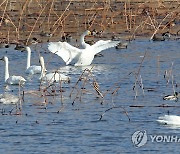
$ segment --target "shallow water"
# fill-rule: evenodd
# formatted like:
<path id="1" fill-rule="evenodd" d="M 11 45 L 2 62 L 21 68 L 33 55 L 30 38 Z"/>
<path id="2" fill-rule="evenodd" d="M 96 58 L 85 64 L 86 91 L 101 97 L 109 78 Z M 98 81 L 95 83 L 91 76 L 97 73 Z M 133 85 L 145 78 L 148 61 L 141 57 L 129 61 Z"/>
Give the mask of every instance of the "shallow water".
<path id="1" fill-rule="evenodd" d="M 145 152 L 152 153 L 156 152 L 161 153 L 179 153 L 180 151 L 177 141 L 169 143 L 158 140 L 152 142 L 150 135 L 170 136 L 174 135 L 180 137 L 179 133 L 180 131 L 178 127 L 165 126 L 156 122 L 158 117 L 168 113 L 173 114 L 180 115 L 179 107 L 179 101 L 164 101 L 162 96 L 173 93 L 172 80 L 168 84 L 164 77 L 164 72 L 172 67 L 175 89 L 176 91 L 180 92 L 180 53 L 179 51 L 180 41 L 150 42 L 147 40 L 137 40 L 130 43 L 127 49 L 122 50 L 110 49 L 102 52 L 104 56 L 95 58 L 92 65 L 87 68 L 91 69 L 93 65 L 92 75 L 86 83 L 85 88 L 86 92 L 82 93 L 81 100 L 78 98 L 74 101 L 77 93 L 76 89 L 70 99 L 69 95 L 79 77 L 85 68 L 69 66 L 65 66 L 62 60 L 58 57 L 49 53 L 43 53 L 46 48 L 46 43 L 42 47 L 38 46 L 35 53 L 35 47 L 32 47 L 32 64 L 39 65 L 38 58 L 39 53 L 43 55 L 47 64 L 47 70 L 54 70 L 61 67 L 61 71 L 71 77 L 71 83 L 62 83 L 63 93 L 63 101 L 60 96 L 47 96 L 48 102 L 45 107 L 43 98 L 29 93 L 35 90 L 38 95 L 39 84 L 39 74 L 33 77 L 29 77 L 25 74 L 26 58 L 26 52 L 14 51 L 12 48 L 8 49 L 0 49 L 0 57 L 7 55 L 9 59 L 10 74 L 22 75 L 28 80 L 22 90 L 25 90 L 24 102 L 22 102 L 22 110 L 21 115 L 14 115 L 15 112 L 14 105 L 8 105 L 0 104 L 0 109 L 4 112 L 0 116 L 0 153 L 76 153 L 74 152 L 83 153 L 120 153 Z M 131 140 L 132 133 L 139 131 L 146 130 L 148 139 L 146 144 L 136 149 Z M 135 91 L 133 87 L 136 80 L 133 74 L 139 70 L 144 88 L 144 95 L 141 87 L 136 86 L 137 96 L 135 100 Z M 97 81 L 103 94 L 107 93 L 103 99 L 97 98 L 97 94 L 90 84 L 93 80 L 93 77 Z M 0 79 L 1 88 L 0 93 L 4 93 L 4 63 L 0 61 Z M 8 90 L 12 93 L 18 95 L 18 87 L 14 86 L 10 86 Z M 170 105 L 173 107 L 158 107 L 163 104 Z M 118 92 L 112 95 L 112 92 L 119 87 Z M 117 107 L 105 112 L 105 111 L 113 106 Z M 8 114 L 13 108 L 12 115 Z M 125 115 L 124 108 L 129 115 Z M 103 113 L 105 113 L 101 120 L 99 120 Z M 61 112 L 57 113 L 58 109 Z"/>

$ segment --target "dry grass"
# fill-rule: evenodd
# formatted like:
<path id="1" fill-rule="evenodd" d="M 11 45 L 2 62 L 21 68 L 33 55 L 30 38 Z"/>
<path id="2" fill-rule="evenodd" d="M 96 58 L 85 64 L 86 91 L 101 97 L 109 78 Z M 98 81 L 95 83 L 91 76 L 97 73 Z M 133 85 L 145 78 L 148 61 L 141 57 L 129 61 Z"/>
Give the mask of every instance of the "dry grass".
<path id="1" fill-rule="evenodd" d="M 94 30 L 92 29 L 102 30 L 108 32 L 122 33 L 126 38 L 131 39 L 137 36 L 152 36 L 156 33 L 159 33 L 167 31 L 176 34 L 179 29 L 179 25 L 174 25 L 175 22 L 179 24 L 180 14 L 179 8 L 180 4 L 179 0 L 167 1 L 163 0 L 159 1 L 145 1 L 135 0 L 129 1 L 119 0 L 115 2 L 113 1 L 101 1 L 93 0 L 95 1 L 75 0 L 61 1 L 55 0 L 51 1 L 47 0 L 42 1 L 38 0 L 33 1 L 29 0 L 26 1 L 22 0 L 16 2 L 16 0 L 5 0 L 0 3 L 0 7 L 1 19 L 0 23 L 1 35 L 1 42 L 23 42 L 27 45 L 30 38 L 35 37 L 39 38 L 42 42 L 52 40 L 56 40 L 60 38 L 65 32 L 69 32 L 76 38 L 80 33 L 86 29 Z M 54 34 L 48 39 L 40 36 L 41 31 Z"/>

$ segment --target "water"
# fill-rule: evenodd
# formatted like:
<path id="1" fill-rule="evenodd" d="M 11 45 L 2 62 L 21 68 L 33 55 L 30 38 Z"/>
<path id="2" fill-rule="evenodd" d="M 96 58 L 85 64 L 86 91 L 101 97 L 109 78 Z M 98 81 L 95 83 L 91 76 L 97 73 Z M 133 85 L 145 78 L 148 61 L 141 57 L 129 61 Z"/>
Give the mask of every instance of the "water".
<path id="1" fill-rule="evenodd" d="M 122 50 L 111 49 L 102 52 L 104 56 L 95 58 L 89 69 L 94 66 L 92 74 L 85 86 L 87 91 L 82 94 L 81 100 L 75 98 L 77 93 L 76 89 L 70 99 L 69 95 L 82 72 L 86 68 L 78 68 L 71 66 L 65 66 L 61 59 L 55 55 L 44 53 L 46 45 L 42 47 L 37 47 L 37 52 L 34 52 L 33 46 L 32 59 L 31 63 L 38 65 L 38 52 L 44 56 L 46 64 L 48 61 L 47 70 L 57 69 L 62 66 L 61 71 L 70 76 L 72 80 L 70 84 L 63 84 L 63 101 L 60 96 L 47 96 L 48 102 L 45 107 L 43 98 L 29 93 L 35 91 L 40 96 L 38 91 L 39 87 L 38 75 L 31 78 L 24 73 L 26 64 L 26 52 L 14 51 L 12 48 L 8 49 L 0 49 L 0 57 L 7 55 L 9 58 L 10 74 L 18 74 L 23 76 L 28 80 L 23 89 L 25 92 L 25 99 L 22 105 L 22 110 L 21 115 L 15 115 L 16 111 L 13 105 L 6 105 L 0 104 L 1 111 L 4 110 L 5 115 L 0 114 L 0 153 L 11 153 L 15 154 L 26 153 L 92 153 L 135 153 L 144 152 L 152 153 L 156 152 L 161 153 L 180 153 L 179 144 L 174 142 L 170 143 L 160 142 L 152 142 L 150 135 L 170 135 L 179 136 L 179 128 L 173 128 L 169 126 L 160 125 L 157 121 L 158 117 L 168 113 L 173 114 L 180 115 L 179 106 L 179 102 L 169 101 L 163 101 L 162 96 L 173 93 L 171 78 L 168 85 L 164 77 L 164 72 L 172 67 L 175 87 L 175 90 L 179 92 L 180 74 L 180 53 L 178 48 L 180 44 L 180 41 L 151 42 L 144 40 L 138 40 L 130 43 L 128 49 Z M 131 137 L 134 132 L 140 130 L 146 130 L 148 139 L 146 144 L 142 147 L 136 148 L 131 141 Z M 133 87 L 136 80 L 133 74 L 139 70 L 144 88 L 144 96 L 142 89 L 137 85 L 137 97 L 135 100 L 135 93 Z M 105 94 L 109 90 L 103 99 L 96 97 L 96 93 L 90 84 L 93 80 L 93 76 L 100 86 L 100 90 Z M 0 83 L 1 86 L 0 93 L 4 93 L 4 62 L 0 63 L 1 78 Z M 12 93 L 18 95 L 18 87 L 12 86 L 8 90 L 13 90 Z M 174 106 L 175 107 L 157 107 L 163 104 Z M 105 112 L 105 111 L 113 106 L 117 107 Z M 118 88 L 117 94 L 111 94 Z M 127 111 L 130 121 L 124 111 L 124 109 Z M 8 114 L 13 108 L 12 115 Z M 101 120 L 99 120 L 103 113 L 105 113 Z M 58 109 L 61 112 L 57 113 Z"/>

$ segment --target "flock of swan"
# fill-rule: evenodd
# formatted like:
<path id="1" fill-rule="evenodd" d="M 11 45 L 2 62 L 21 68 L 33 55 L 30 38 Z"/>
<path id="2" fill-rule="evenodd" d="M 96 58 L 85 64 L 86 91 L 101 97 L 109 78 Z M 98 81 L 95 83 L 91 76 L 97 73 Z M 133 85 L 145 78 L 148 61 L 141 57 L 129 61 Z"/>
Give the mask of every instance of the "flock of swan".
<path id="1" fill-rule="evenodd" d="M 50 42 L 48 45 L 48 50 L 52 53 L 57 55 L 62 58 L 66 65 L 68 65 L 75 59 L 77 60 L 74 66 L 84 66 L 91 65 L 92 62 L 94 58 L 94 56 L 103 50 L 117 46 L 117 45 L 122 42 L 118 41 L 106 40 L 107 41 L 101 40 L 97 41 L 95 44 L 91 45 L 87 44 L 84 39 L 86 35 L 91 35 L 91 32 L 87 30 L 81 35 L 80 40 L 80 44 L 81 48 L 77 48 L 73 46 L 66 42 Z M 49 82 L 70 81 L 70 77 L 65 75 L 58 72 L 54 72 L 48 73 L 47 72 L 45 65 L 44 59 L 41 55 L 39 59 L 40 63 L 40 66 L 35 65 L 31 65 L 31 51 L 30 47 L 26 46 L 27 56 L 27 64 L 25 72 L 28 74 L 32 75 L 36 74 L 40 74 L 40 78 L 39 79 L 40 81 Z M 5 74 L 4 78 L 5 84 L 12 85 L 24 85 L 26 81 L 26 79 L 21 76 L 9 75 L 9 65 L 8 58 L 9 57 L 5 56 L 4 57 L 0 59 L 1 60 L 5 62 Z M 171 125 L 180 125 L 180 116 L 172 115 L 164 115 L 166 116 L 161 116 L 157 121 L 162 124 Z M 12 103 L 13 104 L 17 103 L 19 101 L 19 97 L 6 93 L 2 94 L 0 94 L 0 103 L 8 104 Z"/>
<path id="2" fill-rule="evenodd" d="M 73 59 L 77 59 L 77 62 L 73 65 L 76 66 L 86 66 L 91 64 L 93 60 L 95 55 L 103 50 L 113 47 L 114 47 L 120 43 L 120 41 L 114 41 L 110 40 L 102 41 L 104 40 L 97 41 L 94 45 L 90 45 L 86 43 L 84 39 L 86 35 L 91 35 L 91 32 L 88 30 L 82 34 L 80 38 L 80 42 L 81 48 L 77 48 L 73 46 L 66 42 L 50 42 L 48 46 L 49 51 L 61 57 L 68 66 L 72 61 Z M 27 52 L 27 63 L 25 72 L 31 75 L 40 74 L 39 82 L 40 81 L 47 82 L 49 83 L 63 81 L 69 82 L 70 81 L 70 77 L 58 72 L 59 71 L 47 73 L 47 71 L 45 65 L 44 59 L 41 55 L 39 58 L 40 64 L 40 66 L 35 65 L 31 65 L 31 50 L 28 46 L 24 48 Z M 23 85 L 27 82 L 25 78 L 21 76 L 11 75 L 9 73 L 9 61 L 7 56 L 2 57 L 0 60 L 4 61 L 5 65 L 5 68 L 4 73 L 5 71 L 4 78 L 5 84 L 10 85 Z M 8 101 L 6 100 L 9 100 L 9 104 L 10 103 L 14 102 L 9 99 L 10 94 L 8 95 L 1 95 L 0 98 L 0 102 L 2 103 L 6 103 L 7 105 Z"/>

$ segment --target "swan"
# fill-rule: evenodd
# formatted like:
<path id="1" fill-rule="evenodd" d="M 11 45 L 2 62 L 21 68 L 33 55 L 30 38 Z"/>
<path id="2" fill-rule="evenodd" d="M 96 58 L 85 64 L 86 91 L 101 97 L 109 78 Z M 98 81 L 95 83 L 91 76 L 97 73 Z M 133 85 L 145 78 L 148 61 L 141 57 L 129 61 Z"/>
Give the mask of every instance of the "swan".
<path id="1" fill-rule="evenodd" d="M 73 46 L 72 46 L 66 42 L 50 42 L 48 45 L 48 50 L 53 53 L 56 54 L 62 58 L 66 64 L 67 65 L 74 59 L 77 57 L 78 57 L 78 61 L 76 62 L 74 66 L 86 66 L 91 64 L 93 60 L 95 55 L 103 50 L 113 47 L 115 47 L 121 41 L 113 41 L 109 40 L 103 41 L 105 40 L 100 40 L 94 44 L 92 45 L 86 44 L 84 41 L 83 36 L 82 34 L 81 40 L 81 44 L 84 48 L 85 49 L 80 49 Z"/>
<path id="2" fill-rule="evenodd" d="M 22 76 L 18 76 L 12 75 L 14 76 L 9 76 L 9 72 L 8 65 L 9 61 L 8 63 L 8 57 L 5 56 L 1 59 L 0 60 L 3 60 L 5 63 L 5 83 L 11 85 L 20 85 L 18 84 L 23 85 L 26 81 Z"/>
<path id="3" fill-rule="evenodd" d="M 171 125 L 180 125 L 180 116 L 172 115 L 166 115 L 159 117 L 157 121 L 162 124 Z"/>
<path id="4" fill-rule="evenodd" d="M 19 99 L 19 97 L 8 93 L 3 93 L 5 94 L 0 94 L 0 103 L 7 104 L 14 104 L 18 103 Z"/>
<path id="5" fill-rule="evenodd" d="M 30 63 L 31 65 L 31 51 L 30 47 L 26 47 L 27 55 L 27 65 L 25 73 L 26 71 L 26 73 L 31 75 L 36 74 L 40 74 L 41 72 L 41 66 L 32 65 L 31 67 Z"/>
<path id="6" fill-rule="evenodd" d="M 40 60 L 41 68 L 42 66 L 40 80 L 43 81 L 45 81 L 46 83 L 46 81 L 50 83 L 62 81 L 70 82 L 70 77 L 67 76 L 58 72 L 51 73 L 47 73 L 46 75 L 45 71 L 45 67 L 44 58 L 41 56 L 39 60 Z"/>

